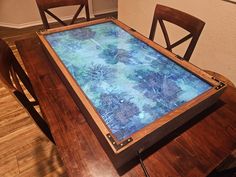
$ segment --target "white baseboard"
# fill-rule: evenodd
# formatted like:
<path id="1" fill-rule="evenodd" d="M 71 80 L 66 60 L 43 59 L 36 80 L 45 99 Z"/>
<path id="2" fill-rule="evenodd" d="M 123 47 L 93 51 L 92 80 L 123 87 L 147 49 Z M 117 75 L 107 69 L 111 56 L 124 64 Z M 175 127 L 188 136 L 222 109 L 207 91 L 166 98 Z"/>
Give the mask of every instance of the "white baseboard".
<path id="1" fill-rule="evenodd" d="M 33 21 L 25 23 L 18 24 L 14 23 L 0 22 L 0 26 L 5 27 L 14 28 L 18 29 L 34 26 L 43 24 L 42 23 L 41 18 L 40 20 Z M 90 17 L 93 18 L 95 14 L 96 15 L 102 14 L 109 13 L 117 11 L 117 9 L 109 9 L 102 11 L 98 11 L 94 13 L 92 13 L 91 12 Z M 63 20 L 67 20 L 72 19 L 73 16 L 66 16 L 61 18 Z M 50 22 L 48 23 L 55 22 L 56 22 L 56 20 L 50 18 L 48 21 Z M 83 15 L 80 16 L 83 17 Z"/>
<path id="2" fill-rule="evenodd" d="M 117 12 L 119 10 L 116 8 L 110 8 L 112 9 L 108 9 L 100 11 L 94 11 L 94 15 L 106 14 L 107 13 Z"/>
<path id="3" fill-rule="evenodd" d="M 25 23 L 18 24 L 12 23 L 10 23 L 0 22 L 0 26 L 6 27 L 19 29 L 33 26 L 39 25 L 43 24 L 42 23 L 41 19 L 38 20 Z M 68 20 L 73 18 L 73 16 L 66 16 L 61 18 L 63 20 Z M 56 22 L 56 20 L 51 18 L 49 18 L 48 21 L 49 23 Z"/>
<path id="4" fill-rule="evenodd" d="M 0 26 L 2 27 L 6 27 L 19 29 L 33 26 L 42 24 L 42 21 L 31 21 L 33 22 L 21 23 L 23 24 L 10 23 L 0 22 Z"/>

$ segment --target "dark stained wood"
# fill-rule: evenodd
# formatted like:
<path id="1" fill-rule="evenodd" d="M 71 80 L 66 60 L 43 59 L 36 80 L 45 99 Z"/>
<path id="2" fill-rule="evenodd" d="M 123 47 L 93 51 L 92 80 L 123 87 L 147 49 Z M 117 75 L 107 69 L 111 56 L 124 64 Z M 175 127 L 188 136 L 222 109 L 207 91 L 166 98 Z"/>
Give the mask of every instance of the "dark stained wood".
<path id="1" fill-rule="evenodd" d="M 49 29 L 50 28 L 46 15 L 46 13 L 52 17 L 56 20 L 62 25 L 66 26 L 68 24 L 63 21 L 57 16 L 49 10 L 49 9 L 66 6 L 79 5 L 79 7 L 75 14 L 74 15 L 70 23 L 70 24 L 74 24 L 78 16 L 84 7 L 85 9 L 86 15 L 86 19 L 87 21 L 90 20 L 89 9 L 87 0 L 49 0 L 51 1 L 45 0 L 36 0 L 37 5 L 39 10 L 40 15 L 45 29 Z"/>
<path id="2" fill-rule="evenodd" d="M 56 73 L 40 43 L 35 37 L 30 39 L 22 40 L 16 43 L 37 96 L 42 109 L 47 119 L 56 142 L 59 153 L 63 161 L 69 176 L 74 177 L 80 176 L 89 177 L 108 177 L 119 176 L 117 172 L 85 120 L 82 114 L 74 102 L 68 91 L 63 83 Z M 168 176 L 176 176 L 191 177 L 193 176 L 202 177 L 207 175 L 231 153 L 236 148 L 236 109 L 236 89 L 229 87 L 216 104 L 197 116 L 192 120 L 180 128 L 175 131 L 143 153 L 145 157 L 144 163 L 151 177 Z M 137 159 L 135 159 L 118 171 L 125 176 L 140 177 L 144 176 L 142 169 L 137 163 Z"/>
<path id="3" fill-rule="evenodd" d="M 184 12 L 165 6 L 157 4 L 155 9 L 151 28 L 150 33 L 149 39 L 154 40 L 157 25 L 159 21 L 159 23 L 164 36 L 167 47 L 165 48 L 171 51 L 175 47 L 181 44 L 189 39 L 191 39 L 191 41 L 183 57 L 183 59 L 189 61 L 190 58 L 193 52 L 198 40 L 201 33 L 205 24 L 202 20 L 199 19 Z M 172 44 L 171 45 L 167 30 L 165 26 L 164 21 L 166 21 L 176 25 L 184 29 L 189 32 L 189 34 L 176 42 Z"/>
<path id="4" fill-rule="evenodd" d="M 34 106 L 38 104 L 38 101 L 30 81 L 28 77 L 18 62 L 9 46 L 1 39 L 0 40 L 0 78 L 4 85 L 19 101 L 26 109 L 33 119 L 36 124 L 47 137 L 54 143 L 54 141 L 49 128 L 46 122 L 35 109 Z M 34 99 L 36 101 L 30 101 L 23 90 L 23 88 L 21 84 L 20 85 L 20 81 L 22 82 L 24 86 Z"/>

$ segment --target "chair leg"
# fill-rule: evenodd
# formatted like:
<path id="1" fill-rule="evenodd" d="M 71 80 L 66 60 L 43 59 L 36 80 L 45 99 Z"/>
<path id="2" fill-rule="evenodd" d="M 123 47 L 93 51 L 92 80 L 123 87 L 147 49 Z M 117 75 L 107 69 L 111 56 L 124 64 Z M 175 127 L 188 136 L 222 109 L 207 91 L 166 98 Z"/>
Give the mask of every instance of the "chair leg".
<path id="1" fill-rule="evenodd" d="M 27 110 L 28 112 L 31 116 L 36 124 L 40 129 L 47 137 L 51 142 L 55 144 L 55 142 L 47 123 L 45 121 L 35 109 L 33 106 L 26 97 L 26 96 L 21 93 L 22 92 L 16 91 L 15 90 L 14 94 L 17 98 Z"/>

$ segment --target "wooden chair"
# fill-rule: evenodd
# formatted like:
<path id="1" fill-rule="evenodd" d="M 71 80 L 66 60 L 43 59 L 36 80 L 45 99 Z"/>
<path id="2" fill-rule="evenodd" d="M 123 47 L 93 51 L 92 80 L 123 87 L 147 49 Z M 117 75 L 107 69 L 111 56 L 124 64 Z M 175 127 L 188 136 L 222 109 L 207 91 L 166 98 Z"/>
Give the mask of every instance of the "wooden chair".
<path id="1" fill-rule="evenodd" d="M 182 58 L 187 61 L 189 61 L 192 54 L 196 45 L 200 35 L 204 27 L 205 23 L 199 19 L 188 14 L 172 8 L 157 4 L 155 10 L 153 18 L 152 26 L 151 27 L 149 39 L 154 40 L 157 25 L 158 21 L 159 21 L 165 40 L 167 47 L 165 48 L 171 51 L 172 51 L 173 48 L 183 43 L 189 39 L 191 39 L 191 40 L 187 49 L 183 57 Z M 164 21 L 166 21 L 178 26 L 184 29 L 189 32 L 189 34 L 176 42 L 172 44 L 170 44 L 170 42 L 166 27 L 165 26 Z M 206 72 L 211 75 L 217 79 L 222 81 L 231 86 L 231 87 L 235 87 L 235 86 L 230 80 L 218 73 L 207 70 L 203 70 Z"/>
<path id="2" fill-rule="evenodd" d="M 188 14 L 172 8 L 157 4 L 155 10 L 153 18 L 152 26 L 151 27 L 149 39 L 154 40 L 157 24 L 159 22 L 164 36 L 167 47 L 165 48 L 171 51 L 175 47 L 181 44 L 189 39 L 191 39 L 190 43 L 186 51 L 186 52 L 182 58 L 188 61 L 189 61 L 190 58 L 193 52 L 198 40 L 201 33 L 205 24 L 204 22 L 199 19 Z M 168 34 L 165 26 L 164 21 L 166 21 L 176 25 L 184 29 L 189 32 L 189 34 L 171 45 Z"/>
<path id="3" fill-rule="evenodd" d="M 36 96 L 33 90 L 32 86 L 28 77 L 18 62 L 13 53 L 7 44 L 1 39 L 0 40 L 0 78 L 5 86 L 19 101 L 25 108 L 31 116 L 36 124 L 41 130 L 48 138 L 48 139 L 54 143 L 55 143 L 50 131 L 49 127 L 45 121 L 35 109 L 34 106 L 39 104 Z M 23 84 L 35 101 L 30 101 L 26 95 L 22 87 L 21 83 Z"/>
<path id="4" fill-rule="evenodd" d="M 67 26 L 67 24 L 54 14 L 48 9 L 54 8 L 66 6 L 79 5 L 79 7 L 72 19 L 70 23 L 70 24 L 74 24 L 78 16 L 83 8 L 85 7 L 86 15 L 86 20 L 89 21 L 90 19 L 89 12 L 88 1 L 86 0 L 36 0 L 36 1 L 43 24 L 45 29 L 49 29 L 50 28 L 46 15 L 46 13 L 52 17 L 56 20 L 61 24 L 65 26 Z"/>

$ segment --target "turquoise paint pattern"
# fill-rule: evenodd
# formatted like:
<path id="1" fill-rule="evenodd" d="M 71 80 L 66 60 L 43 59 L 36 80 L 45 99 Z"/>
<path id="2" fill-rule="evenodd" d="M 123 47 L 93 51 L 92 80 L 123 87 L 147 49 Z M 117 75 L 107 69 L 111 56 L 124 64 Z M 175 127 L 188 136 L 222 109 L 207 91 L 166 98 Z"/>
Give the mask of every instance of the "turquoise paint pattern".
<path id="1" fill-rule="evenodd" d="M 152 122 L 213 87 L 197 77 L 161 54 L 143 42 L 137 39 L 112 22 L 107 22 L 94 25 L 62 32 L 53 33 L 46 36 L 47 40 L 92 103 L 101 116 L 104 121 L 118 141 L 122 141 Z"/>

